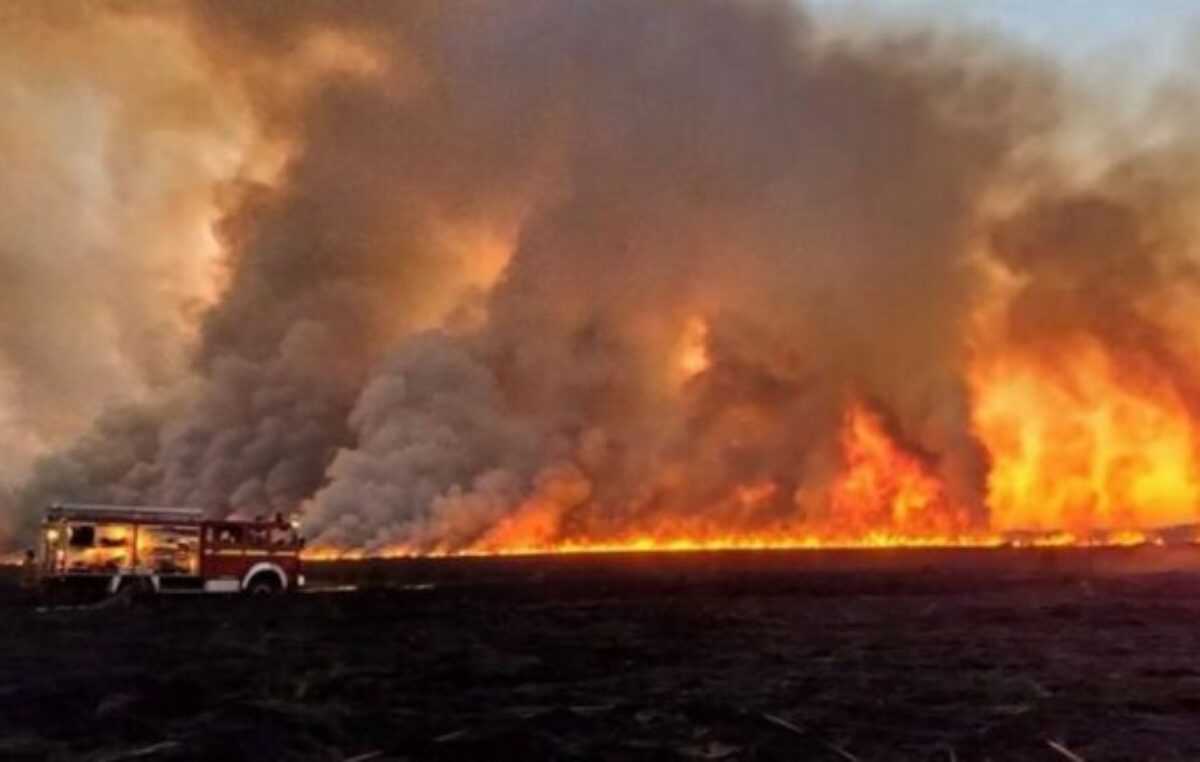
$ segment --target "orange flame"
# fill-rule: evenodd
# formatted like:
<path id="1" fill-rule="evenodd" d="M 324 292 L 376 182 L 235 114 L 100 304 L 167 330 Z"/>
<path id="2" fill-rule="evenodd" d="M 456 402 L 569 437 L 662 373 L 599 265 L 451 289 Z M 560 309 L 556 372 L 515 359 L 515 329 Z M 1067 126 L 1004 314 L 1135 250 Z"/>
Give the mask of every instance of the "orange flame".
<path id="1" fill-rule="evenodd" d="M 861 404 L 853 402 L 848 408 L 840 444 L 845 469 L 832 488 L 829 500 L 830 514 L 824 522 L 807 522 L 799 518 L 768 531 L 728 533 L 695 519 L 662 520 L 615 537 L 563 537 L 560 523 L 565 505 L 585 502 L 588 491 L 567 474 L 554 474 L 540 480 L 535 494 L 470 548 L 395 546 L 372 552 L 318 548 L 305 554 L 312 560 L 351 559 L 367 556 L 466 555 L 515 555 L 722 550 L 841 549 L 913 547 L 995 547 L 1008 542 L 1000 535 L 969 531 L 966 511 L 954 508 L 930 466 L 898 445 L 888 434 L 880 417 Z M 749 512 L 779 496 L 778 484 L 766 482 L 737 487 L 724 507 Z M 705 511 L 694 511 L 685 515 L 703 518 Z M 1058 543 L 1061 537 L 1049 537 L 1048 544 Z M 1028 544 L 1042 544 L 1042 538 L 1033 538 Z"/>
<path id="2" fill-rule="evenodd" d="M 849 548 L 1124 546 L 1163 542 L 1161 529 L 1195 523 L 1200 500 L 1200 461 L 1195 423 L 1184 402 L 1165 385 L 1125 379 L 1103 351 L 1075 348 L 1053 370 L 1015 352 L 994 351 L 975 360 L 970 372 L 971 424 L 989 459 L 984 507 L 975 513 L 955 502 L 940 474 L 937 458 L 903 442 L 878 411 L 853 398 L 846 406 L 839 440 L 840 470 L 813 507 L 797 493 L 790 505 L 779 484 L 769 481 L 736 486 L 711 510 L 639 511 L 637 506 L 626 507 L 627 526 L 601 531 L 565 530 L 567 514 L 594 499 L 587 478 L 572 468 L 552 469 L 540 475 L 530 497 L 468 547 L 398 545 L 370 551 L 315 547 L 306 554 L 313 559 L 425 555 L 510 555 L 663 551 Z M 673 359 L 675 376 L 685 382 L 710 369 L 709 324 L 697 317 L 686 324 Z M 746 526 L 761 527 L 760 516 L 776 516 L 766 529 L 736 530 L 741 516 Z M 686 481 L 683 471 L 671 478 Z"/>
<path id="3" fill-rule="evenodd" d="M 860 403 L 852 402 L 847 411 L 841 440 L 845 469 L 833 486 L 830 499 L 831 510 L 839 532 L 853 536 L 865 536 L 884 527 L 901 537 L 947 537 L 965 533 L 969 523 L 967 513 L 950 503 L 942 484 L 930 467 L 913 454 L 906 452 L 888 435 L 881 418 Z"/>
<path id="4" fill-rule="evenodd" d="M 1200 473 L 1193 421 L 1180 401 L 1166 391 L 1124 385 L 1109 362 L 1099 353 L 1081 352 L 1064 360 L 1052 376 L 1031 363 L 1009 360 L 979 367 L 975 381 L 974 425 L 991 458 L 987 497 L 993 528 L 1000 530 L 1060 530 L 1072 532 L 1158 528 L 1195 522 L 1200 499 Z"/>

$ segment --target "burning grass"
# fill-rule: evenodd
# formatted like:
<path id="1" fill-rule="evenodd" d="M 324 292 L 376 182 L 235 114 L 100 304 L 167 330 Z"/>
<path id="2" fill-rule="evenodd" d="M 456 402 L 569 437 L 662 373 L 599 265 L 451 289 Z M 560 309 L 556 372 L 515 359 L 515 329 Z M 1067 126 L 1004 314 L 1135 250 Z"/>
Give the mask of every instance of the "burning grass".
<path id="1" fill-rule="evenodd" d="M 765 537 L 665 538 L 645 537 L 609 542 L 567 541 L 557 544 L 517 545 L 494 548 L 471 548 L 459 550 L 387 547 L 376 550 L 323 548 L 317 547 L 304 551 L 305 560 L 316 561 L 433 557 L 483 557 L 647 553 L 691 553 L 729 551 L 811 551 L 834 550 L 862 551 L 883 550 L 973 549 L 1112 548 L 1167 545 L 1169 541 L 1159 533 L 1124 530 L 1113 532 L 1099 532 L 1084 536 L 1065 532 L 1037 533 L 1015 533 L 953 537 L 917 537 L 871 534 L 861 538 L 840 540 L 818 537 Z M 1170 542 L 1175 545 L 1191 545 L 1192 541 Z M 1188 536 L 1194 535 L 1195 531 L 1187 528 Z"/>
<path id="2" fill-rule="evenodd" d="M 1194 527 L 1163 528 L 1138 523 L 1153 518 L 1138 513 L 1135 501 L 1124 511 L 1070 512 L 1065 508 L 1085 499 L 1086 484 L 1069 494 L 1069 485 L 1044 515 L 1059 517 L 1042 528 L 1034 518 L 1025 523 L 1020 516 L 1040 516 L 1039 511 L 1013 508 L 1004 487 L 995 486 L 996 500 L 1005 507 L 994 518 L 995 527 L 974 527 L 970 511 L 953 500 L 930 461 L 906 448 L 891 434 L 883 418 L 864 403 L 853 401 L 848 405 L 839 441 L 842 470 L 828 492 L 820 496 L 823 506 L 816 518 L 788 516 L 772 530 L 729 531 L 722 524 L 737 515 L 755 525 L 780 503 L 780 486 L 769 481 L 736 489 L 726 503 L 711 510 L 656 512 L 640 518 L 636 510 L 627 513 L 629 526 L 614 533 L 564 533 L 566 507 L 550 494 L 532 499 L 479 538 L 466 544 L 392 544 L 346 548 L 319 542 L 305 554 L 311 560 L 432 556 L 509 556 L 645 552 L 660 553 L 731 550 L 769 550 L 973 548 L 1117 547 L 1194 541 L 1198 534 Z M 1111 528 L 1097 528 L 1095 521 L 1126 521 Z M 994 472 L 997 486 L 1009 473 L 1000 468 Z M 1020 493 L 1033 499 L 1037 494 L 1027 489 Z M 1140 479 L 1142 472 L 1135 468 L 1130 478 Z"/>

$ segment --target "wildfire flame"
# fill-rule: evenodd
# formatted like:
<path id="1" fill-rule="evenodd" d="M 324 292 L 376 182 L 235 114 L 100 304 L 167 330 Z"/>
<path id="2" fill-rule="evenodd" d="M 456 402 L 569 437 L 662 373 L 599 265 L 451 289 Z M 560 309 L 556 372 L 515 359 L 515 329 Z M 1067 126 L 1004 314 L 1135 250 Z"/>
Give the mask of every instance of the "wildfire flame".
<path id="1" fill-rule="evenodd" d="M 1053 377 L 1032 363 L 994 362 L 977 370 L 974 425 L 992 460 L 988 482 L 988 502 L 994 529 L 1061 530 L 1076 532 L 1099 528 L 1161 527 L 1194 523 L 1200 499 L 1200 473 L 1194 425 L 1182 402 L 1167 392 L 1148 388 L 1134 389 L 1119 380 L 1112 365 L 1097 353 L 1084 353 L 1068 359 Z"/>
<path id="2" fill-rule="evenodd" d="M 672 523 L 623 536 L 600 539 L 560 536 L 561 504 L 586 499 L 587 494 L 562 495 L 572 487 L 551 483 L 475 544 L 464 549 L 396 546 L 372 551 L 317 548 L 305 554 L 311 561 L 371 557 L 518 555 L 739 550 L 1129 546 L 1161 541 L 1159 537 L 1136 528 L 1138 521 L 1166 521 L 1187 518 L 1172 506 L 1185 505 L 1195 489 L 1187 453 L 1190 439 L 1168 412 L 1134 396 L 1112 396 L 1109 405 L 1094 406 L 1086 396 L 1066 408 L 1060 392 L 1040 386 L 1024 375 L 1004 373 L 996 383 L 983 383 L 977 424 L 992 452 L 1012 455 L 992 470 L 989 495 L 996 518 L 990 528 L 973 527 L 966 507 L 954 503 L 928 457 L 902 445 L 890 432 L 882 416 L 860 400 L 848 401 L 839 441 L 842 470 L 827 494 L 828 516 L 819 522 L 798 522 L 767 532 L 733 533 Z M 731 499 L 747 510 L 778 497 L 779 486 L 769 482 L 736 488 Z M 1051 497 L 1049 524 L 1029 520 L 1044 514 L 1022 511 L 1038 494 Z M 1126 509 L 1116 510 L 1116 498 L 1129 498 Z"/>
<path id="3" fill-rule="evenodd" d="M 847 411 L 841 441 L 845 470 L 834 485 L 830 500 L 837 526 L 852 536 L 865 536 L 881 527 L 888 527 L 899 537 L 923 538 L 952 537 L 965 533 L 969 523 L 965 512 L 951 504 L 940 481 L 918 457 L 902 449 L 886 432 L 882 419 L 860 403 L 852 401 Z"/>

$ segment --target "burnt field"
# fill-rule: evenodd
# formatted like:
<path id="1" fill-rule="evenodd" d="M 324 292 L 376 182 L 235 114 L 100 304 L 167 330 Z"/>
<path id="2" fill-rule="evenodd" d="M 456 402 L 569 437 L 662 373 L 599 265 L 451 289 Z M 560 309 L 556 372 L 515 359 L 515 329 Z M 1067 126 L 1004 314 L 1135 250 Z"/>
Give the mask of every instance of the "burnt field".
<path id="1" fill-rule="evenodd" d="M 11 575 L 0 591 L 0 759 L 248 759 L 812 759 L 817 760 L 1200 759 L 1200 549 L 1140 548 L 1110 550 L 791 552 L 400 561 L 310 565 L 314 585 L 358 585 L 357 590 L 268 598 L 179 598 L 125 608 L 39 611 L 23 600 Z"/>

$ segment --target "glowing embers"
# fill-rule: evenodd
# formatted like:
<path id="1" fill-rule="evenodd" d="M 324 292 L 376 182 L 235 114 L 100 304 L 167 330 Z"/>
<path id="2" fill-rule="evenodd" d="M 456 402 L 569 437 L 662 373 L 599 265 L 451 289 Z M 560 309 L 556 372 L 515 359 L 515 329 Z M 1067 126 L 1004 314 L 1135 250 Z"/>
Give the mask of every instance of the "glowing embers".
<path id="1" fill-rule="evenodd" d="M 1141 378 L 1136 386 L 1124 379 L 1101 353 L 1077 352 L 1051 371 L 1030 362 L 1013 359 L 982 364 L 975 372 L 973 424 L 991 459 L 987 493 L 992 527 L 997 530 L 1063 531 L 1077 536 L 1097 530 L 1146 530 L 1195 522 L 1200 493 L 1194 423 L 1183 403 L 1165 385 Z"/>
<path id="2" fill-rule="evenodd" d="M 852 402 L 848 407 L 841 437 L 841 446 L 844 465 L 830 492 L 829 532 L 835 536 L 851 538 L 871 536 L 874 532 L 902 538 L 956 537 L 968 531 L 969 515 L 952 504 L 942 483 L 929 465 L 914 453 L 904 449 L 888 434 L 881 417 L 860 403 Z"/>

